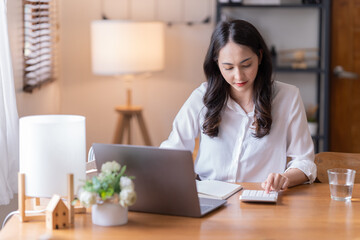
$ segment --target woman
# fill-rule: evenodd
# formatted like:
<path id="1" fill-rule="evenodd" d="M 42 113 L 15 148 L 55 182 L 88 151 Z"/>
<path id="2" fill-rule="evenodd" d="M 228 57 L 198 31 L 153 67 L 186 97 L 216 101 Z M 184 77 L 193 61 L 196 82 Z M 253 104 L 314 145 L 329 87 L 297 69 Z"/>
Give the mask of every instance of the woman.
<path id="1" fill-rule="evenodd" d="M 316 174 L 313 145 L 307 124 L 304 107 L 298 89 L 292 85 L 272 81 L 272 66 L 269 51 L 262 37 L 253 25 L 243 20 L 220 22 L 212 34 L 210 45 L 204 63 L 204 70 L 207 81 L 195 90 L 185 103 L 174 120 L 173 129 L 168 139 L 162 143 L 160 147 L 169 148 L 185 149 L 193 151 L 196 137 L 200 134 L 200 145 L 198 154 L 195 164 L 195 171 L 201 179 L 213 179 L 232 182 L 262 182 L 262 186 L 266 192 L 284 190 L 291 186 L 314 181 Z"/>

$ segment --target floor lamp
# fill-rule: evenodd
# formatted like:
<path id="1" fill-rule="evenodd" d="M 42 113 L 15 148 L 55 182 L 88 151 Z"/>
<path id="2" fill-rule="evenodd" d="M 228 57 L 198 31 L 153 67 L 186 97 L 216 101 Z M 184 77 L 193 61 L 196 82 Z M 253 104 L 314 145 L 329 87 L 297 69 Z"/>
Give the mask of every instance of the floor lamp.
<path id="1" fill-rule="evenodd" d="M 131 145 L 131 130 L 130 123 L 131 118 L 135 116 L 138 121 L 145 145 L 151 145 L 150 139 L 142 113 L 142 107 L 132 105 L 132 81 L 146 73 L 163 70 L 164 66 L 164 24 L 160 22 L 139 22 L 119 20 L 95 20 L 91 24 L 92 70 L 95 75 L 119 76 L 125 81 L 126 89 L 126 104 L 114 108 L 119 115 L 117 127 L 113 139 L 113 143 L 123 143 L 124 132 L 127 132 L 127 143 Z"/>

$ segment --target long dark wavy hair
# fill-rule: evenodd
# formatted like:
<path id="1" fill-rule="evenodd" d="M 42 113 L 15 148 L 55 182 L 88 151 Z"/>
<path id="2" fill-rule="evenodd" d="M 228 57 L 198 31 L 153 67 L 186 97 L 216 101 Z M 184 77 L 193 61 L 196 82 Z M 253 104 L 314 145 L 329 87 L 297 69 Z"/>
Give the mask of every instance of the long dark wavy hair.
<path id="1" fill-rule="evenodd" d="M 204 104 L 207 110 L 202 128 L 203 133 L 211 137 L 218 137 L 219 130 L 219 126 L 221 122 L 221 114 L 224 107 L 230 94 L 230 86 L 223 77 L 218 66 L 218 60 L 219 52 L 230 40 L 235 43 L 249 47 L 258 57 L 261 62 L 259 66 L 257 75 L 254 82 L 253 89 L 253 101 L 255 105 L 254 117 L 255 137 L 261 138 L 270 133 L 272 122 L 271 108 L 273 83 L 272 76 L 272 64 L 270 54 L 266 44 L 261 35 L 253 25 L 243 20 L 221 21 L 216 27 L 212 35 L 210 43 L 203 66 L 205 74 L 207 79 L 208 85 L 206 92 L 203 98 Z"/>

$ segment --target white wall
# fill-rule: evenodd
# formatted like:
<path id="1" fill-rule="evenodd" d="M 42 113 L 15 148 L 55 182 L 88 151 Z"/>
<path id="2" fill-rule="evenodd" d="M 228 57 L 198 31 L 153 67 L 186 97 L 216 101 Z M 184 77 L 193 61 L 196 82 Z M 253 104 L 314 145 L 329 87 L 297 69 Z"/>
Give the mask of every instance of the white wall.
<path id="1" fill-rule="evenodd" d="M 87 119 L 87 144 L 88 148 L 93 142 L 111 143 L 115 129 L 118 115 L 114 112 L 114 107 L 125 103 L 125 93 L 123 81 L 114 77 L 96 76 L 91 73 L 90 32 L 90 21 L 100 19 L 101 14 L 100 1 L 77 0 L 77 1 L 63 0 L 61 4 L 61 32 L 62 86 L 61 113 L 83 114 Z M 203 61 L 208 45 L 210 36 L 213 29 L 213 24 L 197 24 L 191 27 L 184 24 L 175 24 L 170 27 L 166 27 L 165 47 L 166 55 L 165 61 L 166 66 L 164 71 L 153 74 L 150 78 L 135 80 L 133 84 L 133 103 L 144 107 L 144 116 L 153 145 L 158 145 L 169 136 L 173 119 L 180 108 L 192 91 L 205 80 L 202 68 Z M 209 12 L 210 0 L 200 0 L 196 1 L 186 0 L 166 0 L 161 1 L 133 0 L 131 7 L 127 6 L 130 1 L 112 0 L 103 0 L 105 14 L 112 19 L 123 19 L 130 16 L 135 20 L 155 20 L 174 21 L 203 20 Z M 134 144 L 144 144 L 137 125 L 133 125 L 134 135 Z M 212 14 L 214 6 L 210 12 Z"/>

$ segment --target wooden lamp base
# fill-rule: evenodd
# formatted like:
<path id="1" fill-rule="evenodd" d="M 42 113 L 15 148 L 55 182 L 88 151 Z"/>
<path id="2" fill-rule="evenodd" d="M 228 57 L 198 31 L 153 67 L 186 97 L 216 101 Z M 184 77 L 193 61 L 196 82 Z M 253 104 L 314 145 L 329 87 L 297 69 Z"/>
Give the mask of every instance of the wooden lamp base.
<path id="1" fill-rule="evenodd" d="M 19 215 L 22 222 L 23 222 L 35 220 L 40 220 L 44 221 L 46 216 L 45 212 L 41 213 L 27 214 L 26 211 L 26 201 L 29 200 L 33 200 L 33 207 L 32 205 L 33 210 L 45 210 L 46 206 L 40 206 L 40 198 L 38 197 L 30 197 L 26 196 L 25 185 L 25 174 L 23 173 L 19 173 L 18 176 L 18 195 Z M 74 206 L 71 204 L 74 198 L 74 185 L 73 174 L 68 174 L 67 176 L 68 182 L 68 186 L 67 205 L 69 212 L 68 216 L 69 218 L 69 223 L 72 224 L 74 223 Z"/>

